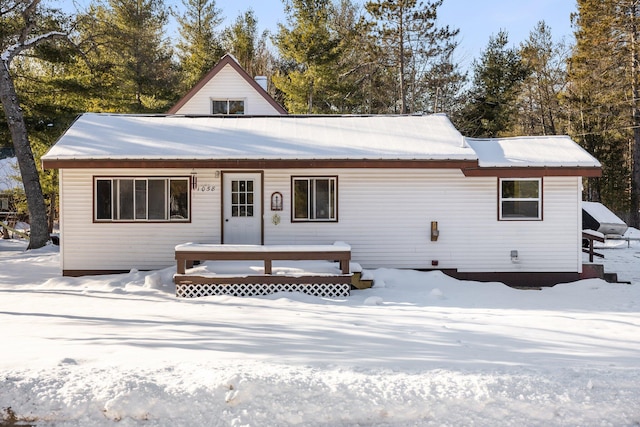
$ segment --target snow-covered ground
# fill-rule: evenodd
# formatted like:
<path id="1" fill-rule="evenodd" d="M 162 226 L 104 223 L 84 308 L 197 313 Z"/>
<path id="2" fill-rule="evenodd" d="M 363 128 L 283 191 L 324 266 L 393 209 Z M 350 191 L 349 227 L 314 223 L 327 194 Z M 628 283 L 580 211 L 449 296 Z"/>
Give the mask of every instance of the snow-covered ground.
<path id="1" fill-rule="evenodd" d="M 611 284 L 595 279 L 538 290 L 514 290 L 501 284 L 457 281 L 442 274 L 384 269 L 369 272 L 375 277 L 374 289 L 354 291 L 347 299 L 327 299 L 292 293 L 252 298 L 218 297 L 175 299 L 172 278 L 175 269 L 81 278 L 61 278 L 56 246 L 24 253 L 24 242 L 0 241 L 0 308 L 0 419 L 44 426 L 574 426 L 640 426 L 640 244 L 624 242 L 604 250 L 606 270 L 633 284 Z"/>

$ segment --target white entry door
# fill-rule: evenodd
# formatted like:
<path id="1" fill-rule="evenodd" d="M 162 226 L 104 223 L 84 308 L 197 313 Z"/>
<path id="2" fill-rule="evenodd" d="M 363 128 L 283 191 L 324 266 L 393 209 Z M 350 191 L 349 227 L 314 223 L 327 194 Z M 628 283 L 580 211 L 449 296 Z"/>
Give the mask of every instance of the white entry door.
<path id="1" fill-rule="evenodd" d="M 224 193 L 223 202 L 223 244 L 262 244 L 262 197 L 261 190 L 262 186 L 260 173 L 224 173 L 223 178 Z"/>

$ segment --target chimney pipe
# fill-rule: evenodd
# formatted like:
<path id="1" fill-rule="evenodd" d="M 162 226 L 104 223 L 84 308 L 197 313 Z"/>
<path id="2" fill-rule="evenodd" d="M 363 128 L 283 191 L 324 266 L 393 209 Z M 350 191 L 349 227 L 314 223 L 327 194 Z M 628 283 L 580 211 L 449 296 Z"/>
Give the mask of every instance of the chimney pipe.
<path id="1" fill-rule="evenodd" d="M 265 76 L 255 76 L 255 80 L 266 92 L 267 90 L 267 77 Z"/>

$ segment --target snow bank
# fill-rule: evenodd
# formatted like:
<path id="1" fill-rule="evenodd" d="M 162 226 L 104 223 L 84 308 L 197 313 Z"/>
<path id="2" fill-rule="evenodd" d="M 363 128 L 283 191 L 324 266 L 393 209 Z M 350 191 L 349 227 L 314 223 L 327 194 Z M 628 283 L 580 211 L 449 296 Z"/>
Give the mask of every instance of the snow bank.
<path id="1" fill-rule="evenodd" d="M 541 374 L 539 370 L 517 367 L 509 371 L 474 372 L 440 369 L 419 372 L 351 370 L 330 367 L 319 369 L 311 367 L 240 363 L 231 368 L 212 362 L 206 365 L 174 365 L 159 369 L 124 370 L 117 366 L 100 369 L 72 366 L 62 366 L 44 370 L 7 371 L 0 395 L 3 402 L 12 402 L 14 411 L 36 421 L 38 426 L 218 426 L 407 426 L 520 425 L 525 419 L 527 426 L 575 425 L 631 425 L 638 415 L 637 402 L 638 376 L 567 369 Z"/>
<path id="2" fill-rule="evenodd" d="M 52 246 L 29 252 L 0 251 L 0 325 L 0 412 L 7 422 L 11 413 L 19 420 L 42 427 L 117 426 L 507 426 L 525 424 L 529 426 L 627 426 L 640 424 L 640 320 L 640 265 L 637 241 L 629 247 L 605 250 L 606 271 L 615 271 L 633 285 L 611 284 L 592 279 L 536 291 L 514 290 L 501 284 L 458 281 L 440 273 L 384 269 L 364 271 L 376 283 L 372 289 L 353 291 L 349 298 L 331 299 L 287 292 L 252 299 L 223 296 L 176 300 L 172 278 L 175 268 L 149 272 L 132 271 L 127 274 L 73 278 L 60 276 L 58 247 Z M 14 248 L 9 241 L 0 241 L 0 248 Z"/>

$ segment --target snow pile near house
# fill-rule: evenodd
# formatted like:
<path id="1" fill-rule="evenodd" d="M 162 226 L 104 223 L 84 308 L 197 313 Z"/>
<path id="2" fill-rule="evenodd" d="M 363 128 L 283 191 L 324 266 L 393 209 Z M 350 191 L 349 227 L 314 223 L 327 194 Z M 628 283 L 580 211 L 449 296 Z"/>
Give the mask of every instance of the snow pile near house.
<path id="1" fill-rule="evenodd" d="M 587 280 L 536 291 L 513 290 L 501 284 L 458 281 L 440 273 L 382 269 L 365 272 L 374 278 L 375 286 L 342 299 L 326 299 L 291 292 L 247 299 L 224 296 L 176 300 L 172 276 L 176 269 L 78 278 L 60 277 L 57 246 L 29 252 L 0 252 L 0 324 L 11 326 L 0 328 L 0 413 L 39 426 L 357 426 L 458 426 L 463 425 L 508 426 L 598 425 L 621 426 L 640 424 L 640 319 L 640 277 L 639 246 L 633 241 L 631 247 L 605 250 L 607 271 L 615 271 L 633 285 L 609 284 L 599 280 Z"/>

